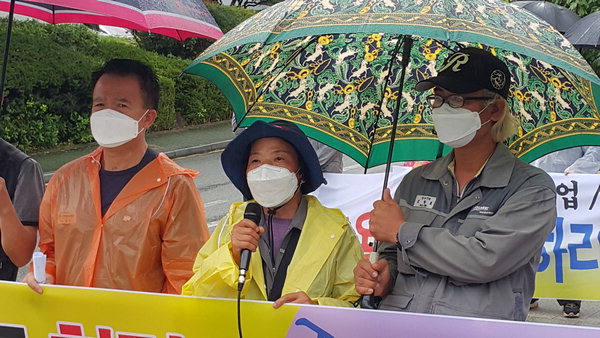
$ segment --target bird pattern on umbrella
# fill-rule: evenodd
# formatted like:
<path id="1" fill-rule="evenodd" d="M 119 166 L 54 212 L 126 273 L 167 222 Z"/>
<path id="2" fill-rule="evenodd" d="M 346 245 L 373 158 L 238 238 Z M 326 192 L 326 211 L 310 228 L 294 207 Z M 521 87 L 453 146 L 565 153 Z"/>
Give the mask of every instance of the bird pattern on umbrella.
<path id="1" fill-rule="evenodd" d="M 456 42 L 476 31 L 482 42 L 491 37 L 496 43 L 491 51 L 508 64 L 513 78 L 509 102 L 521 122 L 519 134 L 510 141 L 511 149 L 525 160 L 534 159 L 551 150 L 546 144 L 556 140 L 566 139 L 590 142 L 590 134 L 599 144 L 598 107 L 600 82 L 586 63 L 559 33 L 530 14 L 507 5 L 493 9 L 462 0 L 452 4 L 438 0 L 396 1 L 292 1 L 283 3 L 280 9 L 260 13 L 223 37 L 185 71 L 203 75 L 217 83 L 226 82 L 225 92 L 232 102 L 237 118 L 247 125 L 258 119 L 286 119 L 302 125 L 308 135 L 344 152 L 366 167 L 385 163 L 385 152 L 392 128 L 392 114 L 397 100 L 401 99 L 394 160 L 428 160 L 440 155 L 440 147 L 431 120 L 431 110 L 425 98 L 431 93 L 420 93 L 412 90 L 418 81 L 436 75 L 439 62 L 450 52 L 464 46 L 491 48 L 478 43 Z M 404 85 L 400 88 L 399 54 L 392 60 L 395 49 L 403 35 L 413 32 L 406 26 L 428 37 L 415 37 Z M 314 34 L 338 29 L 342 33 Z M 344 32 L 344 25 L 353 25 L 351 32 Z M 442 34 L 436 31 L 426 31 L 432 27 L 440 28 Z M 394 31 L 394 25 L 401 25 L 403 29 Z M 451 17 L 439 13 L 453 12 Z M 463 34 L 454 39 L 455 32 Z M 560 141 L 551 147 L 560 147 Z M 506 11 L 514 12 L 508 17 Z"/>

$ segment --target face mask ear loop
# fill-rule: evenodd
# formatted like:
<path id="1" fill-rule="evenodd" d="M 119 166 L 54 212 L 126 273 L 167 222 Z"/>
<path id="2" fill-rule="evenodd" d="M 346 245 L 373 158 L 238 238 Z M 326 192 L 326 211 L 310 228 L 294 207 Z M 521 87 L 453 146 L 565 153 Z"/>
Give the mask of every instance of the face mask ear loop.
<path id="1" fill-rule="evenodd" d="M 490 100 L 485 107 L 480 110 L 477 114 L 478 114 L 478 116 L 494 102 L 495 102 L 496 98 L 494 98 Z M 491 121 L 491 119 L 488 119 L 486 122 L 482 123 L 481 122 L 480 128 L 484 125 Z"/>
<path id="2" fill-rule="evenodd" d="M 304 179 L 303 175 L 301 171 L 301 166 L 295 173 L 295 175 L 299 174 L 298 183 L 297 189 L 294 191 L 297 191 L 300 187 L 301 189 L 302 184 L 304 183 L 303 180 Z"/>
<path id="3" fill-rule="evenodd" d="M 139 124 L 139 123 L 145 116 L 149 111 L 150 109 L 148 108 L 139 120 L 137 120 L 138 126 Z M 138 132 L 136 136 L 143 132 L 145 132 L 143 131 L 147 129 L 145 127 L 143 128 L 139 131 Z"/>
<path id="4" fill-rule="evenodd" d="M 148 108 L 142 116 L 137 120 L 138 124 L 140 120 L 141 121 L 149 111 L 150 109 Z"/>

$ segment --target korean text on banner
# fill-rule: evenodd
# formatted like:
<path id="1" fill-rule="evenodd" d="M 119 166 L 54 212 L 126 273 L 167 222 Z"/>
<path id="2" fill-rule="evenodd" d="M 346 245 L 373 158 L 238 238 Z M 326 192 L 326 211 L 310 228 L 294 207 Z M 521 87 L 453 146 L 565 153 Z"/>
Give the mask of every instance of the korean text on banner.
<path id="1" fill-rule="evenodd" d="M 536 278 L 536 297 L 545 298 L 600 300 L 600 267 L 600 175 L 592 174 L 551 174 L 556 186 L 557 194 L 557 210 L 558 216 L 555 228 L 547 239 L 542 252 L 542 257 Z M 329 207 L 341 209 L 349 219 L 365 252 L 373 251 L 367 243 L 372 242 L 369 231 L 369 215 L 373 202 L 381 198 L 383 174 L 328 174 L 324 175 L 328 183 L 314 192 L 323 204 Z M 393 193 L 405 174 L 411 169 L 395 166 L 390 176 L 390 187 Z"/>

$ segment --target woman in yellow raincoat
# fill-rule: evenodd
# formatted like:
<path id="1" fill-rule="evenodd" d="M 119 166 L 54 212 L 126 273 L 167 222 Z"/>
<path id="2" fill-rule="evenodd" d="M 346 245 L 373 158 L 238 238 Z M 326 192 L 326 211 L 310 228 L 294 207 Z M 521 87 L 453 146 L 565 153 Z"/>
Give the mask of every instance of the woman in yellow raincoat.
<path id="1" fill-rule="evenodd" d="M 306 195 L 319 187 L 324 181 L 317 157 L 307 138 L 297 126 L 292 123 L 284 121 L 265 122 L 257 121 L 231 142 L 221 156 L 224 171 L 233 183 L 249 202 L 233 204 L 228 213 L 220 222 L 209 240 L 198 253 L 194 266 L 194 276 L 183 286 L 183 294 L 190 295 L 226 298 L 235 298 L 237 294 L 241 250 L 247 249 L 253 252 L 241 298 L 274 301 L 277 308 L 286 302 L 349 306 L 360 297 L 354 289 L 353 268 L 362 256 L 360 245 L 346 218 L 340 210 L 323 207 L 315 197 Z M 258 224 L 244 217 L 247 205 L 255 202 L 261 205 L 262 216 Z"/>

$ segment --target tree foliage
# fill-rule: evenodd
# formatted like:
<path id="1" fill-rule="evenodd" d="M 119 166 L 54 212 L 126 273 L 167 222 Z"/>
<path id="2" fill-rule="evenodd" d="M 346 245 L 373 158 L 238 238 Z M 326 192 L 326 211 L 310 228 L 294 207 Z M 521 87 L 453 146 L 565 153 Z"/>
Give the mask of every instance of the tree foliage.
<path id="1" fill-rule="evenodd" d="M 196 76 L 178 76 L 191 61 L 171 56 L 167 57 L 141 49 L 130 40 L 119 38 L 98 36 L 84 26 L 71 24 L 53 25 L 30 21 L 18 22 L 14 23 L 5 89 L 4 109 L 0 117 L 0 136 L 26 151 L 48 148 L 61 144 L 90 142 L 89 117 L 92 90 L 90 80 L 92 71 L 99 69 L 110 58 L 129 58 L 139 60 L 149 65 L 156 71 L 161 87 L 161 97 L 158 116 L 153 130 L 171 129 L 178 120 L 183 124 L 211 122 L 231 118 L 231 108 L 218 89 L 208 81 Z M 0 20 L 0 36 L 5 36 L 6 20 Z M 4 39 L 0 39 L 0 48 L 4 49 Z"/>

